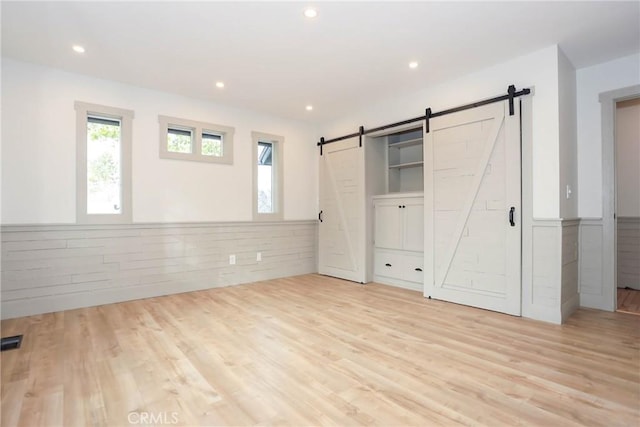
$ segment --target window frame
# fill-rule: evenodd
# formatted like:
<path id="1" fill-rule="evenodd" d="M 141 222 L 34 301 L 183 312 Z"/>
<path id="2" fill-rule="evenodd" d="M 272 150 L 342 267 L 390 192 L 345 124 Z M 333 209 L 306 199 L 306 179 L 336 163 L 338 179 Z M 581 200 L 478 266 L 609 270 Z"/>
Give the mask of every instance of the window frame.
<path id="1" fill-rule="evenodd" d="M 76 223 L 85 224 L 119 224 L 132 222 L 132 124 L 135 113 L 131 110 L 77 101 L 73 104 L 76 111 Z M 87 128 L 89 116 L 116 120 L 120 121 L 120 156 L 121 174 L 120 178 L 121 192 L 121 212 L 117 214 L 88 214 L 87 209 L 88 198 L 87 173 Z"/>
<path id="2" fill-rule="evenodd" d="M 202 122 L 174 117 L 159 115 L 159 156 L 164 159 L 183 160 L 233 165 L 233 139 L 235 128 L 223 125 Z M 170 128 L 174 128 L 182 130 L 189 129 L 192 131 L 192 153 L 185 153 L 173 152 L 168 150 L 168 142 L 167 135 Z M 218 135 L 222 137 L 223 156 L 204 155 L 201 153 L 202 147 L 202 134 Z"/>
<path id="3" fill-rule="evenodd" d="M 262 132 L 252 131 L 252 149 L 253 189 L 252 194 L 253 200 L 252 204 L 253 208 L 253 217 L 254 221 L 275 221 L 284 219 L 284 137 L 277 135 Z M 275 177 L 272 181 L 273 203 L 275 211 L 271 213 L 258 213 L 258 147 L 261 142 L 272 143 L 272 165 Z"/>

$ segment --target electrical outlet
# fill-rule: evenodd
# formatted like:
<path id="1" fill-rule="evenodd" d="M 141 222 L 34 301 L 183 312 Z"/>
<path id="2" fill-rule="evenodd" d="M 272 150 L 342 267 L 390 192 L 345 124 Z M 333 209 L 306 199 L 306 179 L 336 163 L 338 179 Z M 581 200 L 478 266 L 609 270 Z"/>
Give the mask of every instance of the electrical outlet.
<path id="1" fill-rule="evenodd" d="M 262 261 L 262 256 L 261 252 L 257 252 L 256 260 L 258 261 Z"/>
<path id="2" fill-rule="evenodd" d="M 236 263 L 236 256 L 234 255 L 230 255 L 229 258 L 229 264 L 231 265 L 235 265 Z"/>

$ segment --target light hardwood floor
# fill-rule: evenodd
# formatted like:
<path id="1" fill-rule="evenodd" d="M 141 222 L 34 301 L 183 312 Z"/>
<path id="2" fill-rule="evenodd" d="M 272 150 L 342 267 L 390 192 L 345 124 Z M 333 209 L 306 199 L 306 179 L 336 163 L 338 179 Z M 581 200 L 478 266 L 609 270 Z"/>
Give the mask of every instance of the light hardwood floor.
<path id="1" fill-rule="evenodd" d="M 621 312 L 637 314 L 640 315 L 640 290 L 629 289 L 621 288 L 617 288 L 617 310 Z"/>
<path id="2" fill-rule="evenodd" d="M 2 335 L 26 334 L 21 349 L 2 352 L 2 426 L 79 425 L 140 426 L 144 420 L 166 425 L 415 425 L 453 425 L 628 426 L 640 424 L 640 316 L 579 309 L 563 327 L 422 298 L 420 293 L 374 284 L 364 286 L 313 274 L 258 283 L 2 321 Z"/>

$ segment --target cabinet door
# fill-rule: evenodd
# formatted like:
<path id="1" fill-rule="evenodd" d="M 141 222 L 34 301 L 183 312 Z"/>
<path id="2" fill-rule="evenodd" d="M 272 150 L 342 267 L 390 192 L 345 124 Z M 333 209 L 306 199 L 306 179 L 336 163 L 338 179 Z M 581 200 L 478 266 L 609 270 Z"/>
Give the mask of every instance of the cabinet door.
<path id="1" fill-rule="evenodd" d="M 386 201 L 375 203 L 375 246 L 381 248 L 398 249 L 402 249 L 402 217 L 403 209 L 400 208 L 401 204 L 396 200 L 392 201 Z"/>
<path id="2" fill-rule="evenodd" d="M 413 200 L 409 199 L 402 202 L 404 219 L 403 236 L 403 250 L 422 252 L 424 251 L 424 208 L 422 200 Z"/>

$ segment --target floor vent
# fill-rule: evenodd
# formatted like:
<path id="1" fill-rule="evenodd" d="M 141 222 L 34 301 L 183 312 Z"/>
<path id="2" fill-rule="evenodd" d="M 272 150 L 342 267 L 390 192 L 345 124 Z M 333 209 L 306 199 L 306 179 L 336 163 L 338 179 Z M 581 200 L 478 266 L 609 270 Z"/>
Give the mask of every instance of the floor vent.
<path id="1" fill-rule="evenodd" d="M 2 338 L 1 337 L 0 346 L 0 351 L 10 350 L 14 349 L 18 349 L 20 346 L 22 341 L 23 335 L 19 335 L 10 337 Z"/>

